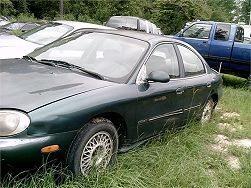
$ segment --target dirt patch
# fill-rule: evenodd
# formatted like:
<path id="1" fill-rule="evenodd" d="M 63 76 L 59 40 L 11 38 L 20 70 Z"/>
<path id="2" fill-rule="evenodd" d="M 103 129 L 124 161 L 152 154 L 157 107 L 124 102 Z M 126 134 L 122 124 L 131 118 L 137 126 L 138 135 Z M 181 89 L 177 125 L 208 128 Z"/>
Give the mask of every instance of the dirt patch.
<path id="1" fill-rule="evenodd" d="M 251 150 L 251 139 L 237 139 L 230 141 L 228 137 L 224 135 L 222 135 L 220 134 L 215 136 L 214 141 L 217 143 L 212 145 L 217 145 L 222 147 L 226 147 L 230 145 L 238 146 L 239 147 L 243 147 L 248 149 L 250 148 Z"/>
<path id="2" fill-rule="evenodd" d="M 233 145 L 239 147 L 248 148 L 246 149 L 251 149 L 251 140 L 249 139 L 238 139 L 230 141 L 230 140 L 227 136 L 219 134 L 220 135 L 215 135 L 214 142 L 215 140 L 215 144 L 211 144 L 210 147 L 213 150 L 217 152 L 223 153 L 227 155 L 226 158 L 230 167 L 235 170 L 237 170 L 241 168 L 241 165 L 238 157 L 236 157 L 228 153 L 228 146 Z M 229 125 L 231 124 L 226 124 Z M 222 126 L 224 126 L 223 124 Z"/>
<path id="3" fill-rule="evenodd" d="M 240 146 L 238 147 L 243 147 L 249 149 L 250 148 L 251 150 L 251 140 L 249 139 L 243 139 L 239 140 L 235 140 L 233 141 L 233 145 Z"/>
<path id="4" fill-rule="evenodd" d="M 240 161 L 239 158 L 235 157 L 236 156 L 229 155 L 227 158 L 228 163 L 231 168 L 235 170 L 239 170 L 241 167 Z"/>
<path id="5" fill-rule="evenodd" d="M 231 132 L 235 132 L 236 130 L 236 129 L 233 125 L 226 123 L 219 123 L 218 125 L 220 130 L 229 130 Z"/>
<path id="6" fill-rule="evenodd" d="M 241 115 L 235 112 L 225 112 L 221 117 L 221 119 L 235 118 L 239 118 L 240 116 Z"/>

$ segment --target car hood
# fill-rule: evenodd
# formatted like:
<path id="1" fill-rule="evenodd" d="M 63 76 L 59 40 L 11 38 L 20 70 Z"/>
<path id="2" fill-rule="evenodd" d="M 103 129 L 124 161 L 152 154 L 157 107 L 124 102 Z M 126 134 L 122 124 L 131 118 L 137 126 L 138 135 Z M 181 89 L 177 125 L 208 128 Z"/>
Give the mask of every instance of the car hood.
<path id="1" fill-rule="evenodd" d="M 19 58 L 23 57 L 23 56 L 28 54 L 36 49 L 37 48 L 42 46 L 40 45 L 29 42 L 18 37 L 14 35 L 2 34 L 0 36 L 0 59 Z"/>
<path id="2" fill-rule="evenodd" d="M 19 59 L 10 59 L 6 60 L 0 60 L 0 109 L 20 109 L 29 112 L 35 109 L 50 103 L 75 95 L 86 92 L 116 84 L 116 83 L 96 79 L 87 75 L 69 70 L 69 69 L 53 67 L 37 63 L 33 63 L 25 60 Z"/>

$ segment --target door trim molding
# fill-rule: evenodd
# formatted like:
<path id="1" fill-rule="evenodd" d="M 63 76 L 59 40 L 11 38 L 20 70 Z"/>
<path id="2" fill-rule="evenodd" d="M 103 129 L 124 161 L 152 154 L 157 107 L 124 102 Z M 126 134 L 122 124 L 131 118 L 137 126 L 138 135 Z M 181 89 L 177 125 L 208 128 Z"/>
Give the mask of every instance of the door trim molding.
<path id="1" fill-rule="evenodd" d="M 141 125 L 145 123 L 157 120 L 163 118 L 175 115 L 181 114 L 184 112 L 182 111 L 184 110 L 180 109 L 178 110 L 177 110 L 167 113 L 151 117 L 152 118 L 145 119 L 138 121 L 138 125 Z"/>

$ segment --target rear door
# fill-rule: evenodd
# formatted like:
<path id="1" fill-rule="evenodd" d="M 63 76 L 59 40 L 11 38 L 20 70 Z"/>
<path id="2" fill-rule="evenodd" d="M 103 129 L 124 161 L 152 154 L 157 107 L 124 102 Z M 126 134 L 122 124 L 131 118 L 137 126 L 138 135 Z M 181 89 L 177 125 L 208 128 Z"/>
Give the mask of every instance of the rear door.
<path id="1" fill-rule="evenodd" d="M 251 51 L 251 44 L 249 43 L 244 43 L 244 29 L 241 27 L 237 27 L 235 37 L 235 39 L 232 51 L 230 63 L 230 69 L 234 71 L 240 75 L 246 78 L 250 75 L 250 65 L 251 55 L 250 57 Z"/>
<path id="2" fill-rule="evenodd" d="M 177 45 L 183 62 L 185 78 L 184 77 L 185 83 L 186 93 L 189 97 L 188 99 L 184 101 L 184 115 L 188 118 L 186 119 L 196 118 L 199 116 L 211 92 L 211 76 L 206 72 L 206 68 L 203 62 L 203 61 L 199 55 L 191 49 L 185 46 L 181 45 Z"/>
<path id="3" fill-rule="evenodd" d="M 180 35 L 179 39 L 188 43 L 194 47 L 204 58 L 208 57 L 209 50 L 210 46 L 210 34 L 212 27 L 212 25 L 211 24 L 199 23 L 195 23 L 185 30 L 181 36 Z"/>
<path id="4" fill-rule="evenodd" d="M 216 27 L 215 30 L 211 43 L 209 53 L 209 59 L 215 61 L 210 61 L 210 66 L 216 69 L 218 69 L 220 66 L 220 62 L 222 62 L 222 68 L 225 69 L 229 69 L 229 64 L 233 42 L 230 37 L 231 30 L 231 26 L 230 24 L 218 23 L 218 24 L 214 26 Z"/>

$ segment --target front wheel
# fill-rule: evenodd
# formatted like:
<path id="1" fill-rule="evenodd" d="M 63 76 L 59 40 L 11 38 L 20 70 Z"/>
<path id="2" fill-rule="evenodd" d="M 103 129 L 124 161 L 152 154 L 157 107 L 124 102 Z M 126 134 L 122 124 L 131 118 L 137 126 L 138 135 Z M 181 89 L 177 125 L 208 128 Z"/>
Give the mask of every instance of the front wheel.
<path id="1" fill-rule="evenodd" d="M 201 118 L 201 123 L 203 124 L 209 122 L 209 121 L 211 118 L 213 110 L 215 105 L 214 101 L 210 98 L 207 102 L 203 110 Z"/>
<path id="2" fill-rule="evenodd" d="M 71 149 L 70 149 L 67 162 L 70 170 L 72 171 L 75 176 L 80 174 L 85 175 L 89 172 L 94 169 L 98 171 L 104 169 L 113 163 L 116 157 L 117 152 L 118 148 L 118 135 L 116 129 L 111 122 L 101 122 L 96 124 L 91 123 L 87 124 L 85 128 L 81 131 L 76 139 L 73 144 Z"/>

